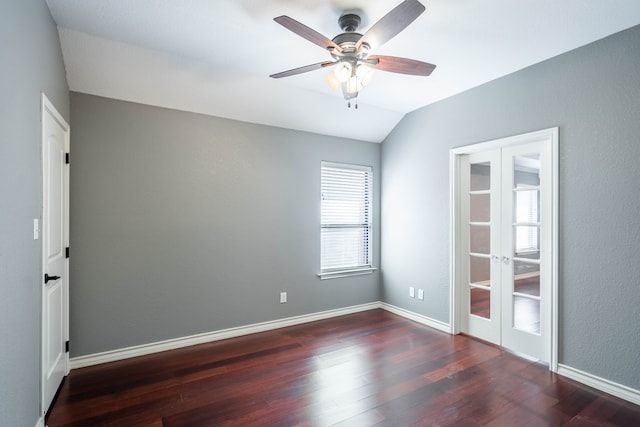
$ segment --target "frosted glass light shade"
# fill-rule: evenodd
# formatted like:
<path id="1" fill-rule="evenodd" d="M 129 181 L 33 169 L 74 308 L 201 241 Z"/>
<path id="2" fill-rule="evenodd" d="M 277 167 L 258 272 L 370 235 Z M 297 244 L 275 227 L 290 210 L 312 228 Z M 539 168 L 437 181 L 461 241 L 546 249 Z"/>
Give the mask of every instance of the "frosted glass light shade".
<path id="1" fill-rule="evenodd" d="M 357 67 L 356 71 L 356 75 L 360 84 L 364 87 L 368 85 L 372 81 L 375 71 L 371 68 L 362 64 Z"/>
<path id="2" fill-rule="evenodd" d="M 334 73 L 337 79 L 342 83 L 347 81 L 352 75 L 353 68 L 351 64 L 347 62 L 340 62 L 336 67 Z"/>

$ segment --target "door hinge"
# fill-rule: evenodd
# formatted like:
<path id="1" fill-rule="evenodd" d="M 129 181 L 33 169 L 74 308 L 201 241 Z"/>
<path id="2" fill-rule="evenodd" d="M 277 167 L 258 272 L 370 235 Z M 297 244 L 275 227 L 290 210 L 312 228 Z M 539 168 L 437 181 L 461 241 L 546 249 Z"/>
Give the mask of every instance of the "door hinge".
<path id="1" fill-rule="evenodd" d="M 67 260 L 70 256 L 70 249 L 71 248 L 67 247 L 65 249 L 65 258 L 67 258 Z"/>
<path id="2" fill-rule="evenodd" d="M 68 353 L 69 351 L 70 342 L 68 339 L 65 343 L 65 352 Z"/>
<path id="3" fill-rule="evenodd" d="M 70 164 L 70 153 L 65 153 L 65 164 Z"/>

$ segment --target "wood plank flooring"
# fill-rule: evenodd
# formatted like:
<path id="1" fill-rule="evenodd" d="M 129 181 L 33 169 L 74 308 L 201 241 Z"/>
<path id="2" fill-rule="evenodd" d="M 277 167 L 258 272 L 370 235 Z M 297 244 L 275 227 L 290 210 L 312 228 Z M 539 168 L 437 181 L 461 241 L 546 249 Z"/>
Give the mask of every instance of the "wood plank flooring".
<path id="1" fill-rule="evenodd" d="M 640 426 L 640 407 L 553 374 L 543 365 L 520 358 L 491 345 L 463 336 L 452 336 L 412 322 L 382 310 L 374 310 L 316 322 L 72 371 L 64 383 L 47 419 L 48 426 L 125 426 L 148 427 L 211 426 L 379 426 Z"/>

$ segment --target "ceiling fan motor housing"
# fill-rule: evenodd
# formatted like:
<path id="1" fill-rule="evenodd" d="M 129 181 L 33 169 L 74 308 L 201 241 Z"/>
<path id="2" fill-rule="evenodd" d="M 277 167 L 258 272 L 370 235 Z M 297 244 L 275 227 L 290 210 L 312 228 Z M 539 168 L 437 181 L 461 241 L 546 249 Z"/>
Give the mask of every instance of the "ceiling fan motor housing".
<path id="1" fill-rule="evenodd" d="M 361 34 L 354 32 L 346 32 L 338 35 L 332 40 L 335 44 L 339 45 L 340 47 L 349 51 L 355 51 L 355 46 L 362 36 Z"/>
<path id="2" fill-rule="evenodd" d="M 358 59 L 363 59 L 367 56 L 369 49 L 369 45 L 365 42 L 356 50 L 356 46 L 363 36 L 363 35 L 357 32 L 356 31 L 361 22 L 361 18 L 360 15 L 353 13 L 345 13 L 339 18 L 338 22 L 340 27 L 344 32 L 331 39 L 334 43 L 342 48 L 342 52 L 335 54 L 336 52 L 331 52 L 332 56 L 339 60 L 351 60 L 355 63 Z"/>

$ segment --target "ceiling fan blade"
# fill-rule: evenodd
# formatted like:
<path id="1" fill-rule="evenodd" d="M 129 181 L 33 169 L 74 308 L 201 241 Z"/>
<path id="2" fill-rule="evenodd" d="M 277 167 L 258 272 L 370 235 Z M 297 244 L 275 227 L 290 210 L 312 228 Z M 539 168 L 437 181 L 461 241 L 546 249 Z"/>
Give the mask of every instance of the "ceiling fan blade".
<path id="1" fill-rule="evenodd" d="M 390 72 L 420 76 L 429 76 L 436 67 L 436 65 L 411 59 L 398 57 L 377 55 L 372 55 L 367 58 L 367 65 L 369 65 L 376 69 Z M 378 64 L 373 64 L 369 61 L 378 61 Z"/>
<path id="2" fill-rule="evenodd" d="M 325 49 L 329 49 L 332 48 L 341 53 L 343 49 L 331 40 L 316 31 L 301 23 L 285 15 L 277 17 L 273 19 L 275 21 L 291 31 L 313 43 Z"/>
<path id="3" fill-rule="evenodd" d="M 338 62 L 326 61 L 301 67 L 274 74 L 270 75 L 270 77 L 278 79 L 281 78 L 295 75 L 300 74 L 335 65 Z"/>
<path id="4" fill-rule="evenodd" d="M 355 48 L 358 49 L 365 43 L 369 45 L 370 49 L 374 49 L 388 41 L 398 34 L 422 14 L 425 10 L 425 6 L 416 0 L 406 0 L 384 16 L 369 29 L 360 39 L 357 43 Z"/>

